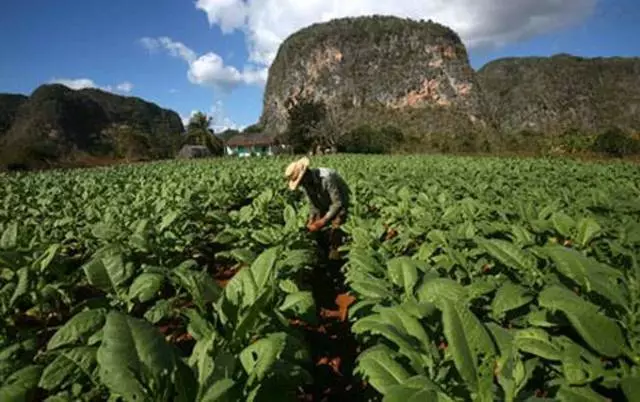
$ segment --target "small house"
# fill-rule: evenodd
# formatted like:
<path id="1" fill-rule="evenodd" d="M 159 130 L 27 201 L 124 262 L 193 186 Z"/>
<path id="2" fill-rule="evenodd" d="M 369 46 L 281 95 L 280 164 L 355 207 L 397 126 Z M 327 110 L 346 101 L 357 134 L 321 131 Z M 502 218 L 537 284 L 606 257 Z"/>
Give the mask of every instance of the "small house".
<path id="1" fill-rule="evenodd" d="M 264 133 L 240 133 L 227 140 L 225 144 L 225 148 L 227 155 L 238 156 L 243 157 L 255 155 L 256 156 L 270 156 L 277 152 L 276 148 L 277 146 L 274 136 L 271 136 Z"/>

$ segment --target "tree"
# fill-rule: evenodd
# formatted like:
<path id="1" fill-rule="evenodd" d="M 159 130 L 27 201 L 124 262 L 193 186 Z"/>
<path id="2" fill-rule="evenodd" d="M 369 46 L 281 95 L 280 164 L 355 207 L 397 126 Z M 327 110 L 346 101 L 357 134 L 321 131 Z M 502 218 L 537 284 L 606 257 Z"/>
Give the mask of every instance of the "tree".
<path id="1" fill-rule="evenodd" d="M 137 128 L 126 124 L 113 124 L 102 131 L 101 143 L 97 145 L 102 153 L 110 154 L 115 157 L 120 158 L 124 158 L 128 160 L 144 159 L 150 157 L 151 151 L 151 142 L 148 136 Z"/>
<path id="2" fill-rule="evenodd" d="M 338 146 L 339 150 L 350 153 L 372 153 L 376 154 L 389 153 L 399 144 L 403 141 L 404 136 L 401 130 L 395 126 L 389 125 L 377 129 L 368 124 L 363 124 L 347 132 L 341 139 Z"/>
<path id="3" fill-rule="evenodd" d="M 640 151 L 640 142 L 626 133 L 621 129 L 617 127 L 612 127 L 597 136 L 592 146 L 594 151 L 617 157 L 621 157 L 637 153 Z"/>
<path id="4" fill-rule="evenodd" d="M 325 148 L 330 148 L 332 152 L 336 152 L 344 138 L 349 132 L 347 124 L 349 122 L 346 114 L 341 112 L 342 109 L 333 104 L 325 109 L 324 119 L 311 129 L 311 136 L 315 141 L 316 145 Z"/>
<path id="5" fill-rule="evenodd" d="M 196 112 L 190 119 L 187 128 L 186 138 L 183 145 L 199 145 L 206 146 L 213 155 L 222 155 L 224 152 L 224 143 L 220 138 L 216 137 L 213 131 L 210 127 L 213 121 L 212 117 L 208 116 L 201 112 Z"/>
<path id="6" fill-rule="evenodd" d="M 325 103 L 302 97 L 297 99 L 297 101 L 289 101 L 287 107 L 289 111 L 288 122 L 288 128 L 282 136 L 281 142 L 287 144 L 292 148 L 294 153 L 305 153 L 319 145 L 317 135 L 319 126 L 325 120 L 326 112 Z"/>

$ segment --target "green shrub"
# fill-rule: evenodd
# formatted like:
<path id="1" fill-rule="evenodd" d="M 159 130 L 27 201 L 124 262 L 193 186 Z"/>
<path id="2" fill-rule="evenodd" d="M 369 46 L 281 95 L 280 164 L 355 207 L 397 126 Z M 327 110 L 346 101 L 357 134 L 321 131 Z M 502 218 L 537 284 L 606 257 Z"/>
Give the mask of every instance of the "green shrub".
<path id="1" fill-rule="evenodd" d="M 613 127 L 598 135 L 595 139 L 592 149 L 595 152 L 601 153 L 612 156 L 620 157 L 633 154 L 640 152 L 640 142 L 633 138 L 618 127 Z"/>
<path id="2" fill-rule="evenodd" d="M 404 135 L 400 129 L 394 126 L 385 126 L 380 129 L 376 129 L 370 125 L 366 124 L 357 127 L 347 133 L 340 142 L 338 148 L 339 152 L 356 153 L 382 154 L 391 152 L 397 145 L 401 144 L 404 139 Z"/>

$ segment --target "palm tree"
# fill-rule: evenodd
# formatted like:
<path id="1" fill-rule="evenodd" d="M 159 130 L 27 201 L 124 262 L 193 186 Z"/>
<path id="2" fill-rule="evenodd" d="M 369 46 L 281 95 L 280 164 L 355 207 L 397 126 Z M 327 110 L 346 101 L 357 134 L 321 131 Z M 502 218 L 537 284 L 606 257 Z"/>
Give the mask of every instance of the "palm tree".
<path id="1" fill-rule="evenodd" d="M 205 146 L 214 154 L 222 154 L 224 151 L 224 145 L 221 139 L 217 138 L 214 134 L 213 130 L 210 127 L 213 121 L 212 117 L 198 111 L 191 117 L 187 126 L 187 134 L 185 143 L 192 145 L 200 145 Z"/>

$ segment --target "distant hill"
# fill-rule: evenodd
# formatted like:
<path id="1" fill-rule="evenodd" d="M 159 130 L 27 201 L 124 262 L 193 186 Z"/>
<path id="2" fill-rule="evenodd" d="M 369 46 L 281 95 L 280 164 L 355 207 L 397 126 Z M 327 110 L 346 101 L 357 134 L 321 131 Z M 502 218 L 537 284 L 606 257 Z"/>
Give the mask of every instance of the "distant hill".
<path id="1" fill-rule="evenodd" d="M 537 138 L 555 138 L 570 130 L 575 135 L 593 136 L 615 127 L 628 133 L 640 132 L 640 58 L 584 58 L 563 54 L 550 57 L 509 58 L 492 61 L 476 72 L 470 67 L 466 49 L 456 32 L 441 24 L 386 16 L 368 16 L 353 18 L 341 18 L 308 26 L 292 34 L 282 43 L 270 68 L 263 101 L 263 110 L 260 121 L 267 131 L 282 134 L 288 130 L 289 111 L 302 101 L 324 105 L 332 118 L 351 128 L 364 125 L 377 129 L 386 125 L 396 126 L 414 141 L 410 150 L 498 150 L 505 147 L 531 147 L 531 135 Z"/>
<path id="2" fill-rule="evenodd" d="M 47 84 L 39 87 L 28 97 L 17 95 L 0 95 L 0 164 L 21 165 L 27 167 L 39 167 L 74 164 L 76 159 L 86 156 L 137 159 L 153 159 L 173 156 L 180 144 L 184 127 L 180 117 L 177 113 L 136 97 L 121 96 L 96 89 L 73 90 L 60 84 Z"/>
<path id="3" fill-rule="evenodd" d="M 640 131 L 640 58 L 586 58 L 563 54 L 550 57 L 532 57 L 506 58 L 493 61 L 479 69 L 477 75 L 494 117 L 503 131 L 508 132 L 527 130 L 536 132 L 557 134 L 569 129 L 575 129 L 587 132 L 602 131 L 614 125 L 628 131 Z"/>
<path id="4" fill-rule="evenodd" d="M 27 102 L 28 98 L 27 96 L 18 94 L 0 94 L 0 138 L 9 130 L 15 118 L 18 111 L 23 104 Z"/>
<path id="5" fill-rule="evenodd" d="M 365 122 L 374 127 L 393 124 L 409 134 L 439 140 L 462 134 L 469 136 L 493 126 L 485 99 L 468 60 L 468 54 L 457 33 L 445 26 L 431 21 L 419 21 L 387 16 L 341 18 L 308 26 L 291 35 L 282 43 L 270 68 L 264 96 L 261 123 L 267 131 L 279 134 L 287 129 L 288 110 L 302 99 L 323 103 L 332 114 L 341 114 L 340 120 L 351 127 Z"/>

